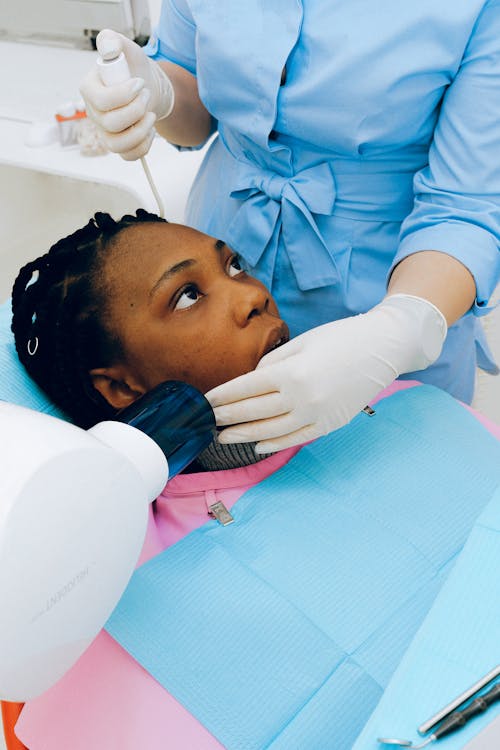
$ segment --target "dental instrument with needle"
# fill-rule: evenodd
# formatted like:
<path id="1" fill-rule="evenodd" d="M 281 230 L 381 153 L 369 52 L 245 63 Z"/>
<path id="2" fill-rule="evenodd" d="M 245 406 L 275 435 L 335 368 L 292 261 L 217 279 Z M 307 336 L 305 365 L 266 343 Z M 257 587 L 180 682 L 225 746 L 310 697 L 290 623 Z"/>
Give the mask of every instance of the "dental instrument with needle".
<path id="1" fill-rule="evenodd" d="M 127 81 L 131 76 L 127 61 L 123 52 L 119 52 L 118 56 L 110 57 L 99 56 L 97 62 L 101 79 L 104 85 L 109 86 Z M 165 218 L 165 212 L 162 200 L 158 190 L 155 184 L 145 156 L 142 156 L 140 160 L 147 180 L 157 203 L 160 217 Z"/>
<path id="2" fill-rule="evenodd" d="M 500 700 L 500 682 L 496 683 L 486 692 L 477 696 L 478 692 L 500 675 L 500 664 L 482 678 L 418 728 L 418 732 L 423 735 L 436 726 L 432 734 L 419 744 L 414 744 L 412 740 L 378 737 L 378 742 L 383 745 L 387 745 L 412 748 L 412 750 L 418 750 L 465 726 L 472 718 L 485 711 L 494 703 Z M 471 702 L 466 702 L 473 698 Z"/>

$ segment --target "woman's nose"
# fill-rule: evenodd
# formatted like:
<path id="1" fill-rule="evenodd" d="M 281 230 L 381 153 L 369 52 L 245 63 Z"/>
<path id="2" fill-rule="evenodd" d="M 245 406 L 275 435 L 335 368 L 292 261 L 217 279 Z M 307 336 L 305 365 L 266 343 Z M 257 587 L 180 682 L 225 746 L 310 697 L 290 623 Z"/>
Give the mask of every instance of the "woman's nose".
<path id="1" fill-rule="evenodd" d="M 234 292 L 232 301 L 233 309 L 233 314 L 238 324 L 244 328 L 252 318 L 266 312 L 269 306 L 269 294 L 266 289 L 259 284 L 252 282 L 242 282 L 233 287 Z"/>

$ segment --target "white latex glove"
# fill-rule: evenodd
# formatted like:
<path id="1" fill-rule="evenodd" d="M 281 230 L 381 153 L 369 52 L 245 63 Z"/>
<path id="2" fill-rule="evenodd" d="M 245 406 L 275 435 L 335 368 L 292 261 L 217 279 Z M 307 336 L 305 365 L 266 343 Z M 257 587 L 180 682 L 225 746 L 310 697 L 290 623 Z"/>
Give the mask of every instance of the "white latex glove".
<path id="1" fill-rule="evenodd" d="M 169 78 L 157 63 L 149 58 L 140 46 L 121 34 L 105 29 L 98 34 L 96 42 L 98 52 L 103 59 L 113 59 L 123 51 L 127 61 L 131 76 L 128 81 L 110 86 L 104 86 L 96 63 L 81 83 L 80 91 L 85 102 L 87 113 L 98 126 L 104 141 L 109 150 L 120 154 L 125 160 L 135 160 L 145 155 L 148 151 L 154 136 L 154 123 L 170 114 L 174 105 L 174 90 Z"/>
<path id="2" fill-rule="evenodd" d="M 309 441 L 345 425 L 356 415 L 382 390 L 401 374 L 424 369 L 439 357 L 447 331 L 446 319 L 433 304 L 421 298 L 403 294 L 395 294 L 386 298 L 369 312 L 323 325 L 306 332 L 263 357 L 254 371 L 236 378 L 211 390 L 205 395 L 214 409 L 217 425 L 235 425 L 219 433 L 220 443 L 257 442 L 256 453 L 272 452 Z"/>

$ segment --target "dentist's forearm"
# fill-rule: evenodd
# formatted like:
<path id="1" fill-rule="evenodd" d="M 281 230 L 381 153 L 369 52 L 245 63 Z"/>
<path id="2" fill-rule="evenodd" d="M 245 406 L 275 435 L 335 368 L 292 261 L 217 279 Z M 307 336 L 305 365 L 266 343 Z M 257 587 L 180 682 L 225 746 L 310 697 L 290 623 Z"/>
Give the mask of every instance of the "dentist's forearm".
<path id="1" fill-rule="evenodd" d="M 173 110 L 169 116 L 156 122 L 156 129 L 160 135 L 170 142 L 180 146 L 196 146 L 204 142 L 210 133 L 211 121 L 210 115 L 202 103 L 199 97 L 196 78 L 183 68 L 173 63 L 163 60 L 160 65 L 170 79 L 175 92 L 175 102 Z"/>
<path id="2" fill-rule="evenodd" d="M 474 302 L 476 295 L 476 288 L 474 278 L 470 272 L 462 263 L 451 256 L 441 252 L 429 250 L 415 253 L 407 257 L 398 264 L 391 275 L 387 296 L 398 293 L 402 293 L 424 298 L 434 304 L 443 314 L 449 327 L 470 309 Z"/>

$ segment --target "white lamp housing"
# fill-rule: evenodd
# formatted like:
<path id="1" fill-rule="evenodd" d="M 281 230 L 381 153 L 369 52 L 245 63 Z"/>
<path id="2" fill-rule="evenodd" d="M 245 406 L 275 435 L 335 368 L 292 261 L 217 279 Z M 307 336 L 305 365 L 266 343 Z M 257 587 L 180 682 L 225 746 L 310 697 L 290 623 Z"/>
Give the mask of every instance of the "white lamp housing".
<path id="1" fill-rule="evenodd" d="M 87 432 L 61 420 L 8 403 L 0 402 L 0 700 L 23 701 L 35 697 L 53 685 L 76 661 L 104 625 L 120 598 L 132 574 L 140 553 L 146 532 L 149 506 L 167 483 L 168 463 L 162 451 L 154 441 L 138 429 L 119 422 L 101 423 Z"/>

